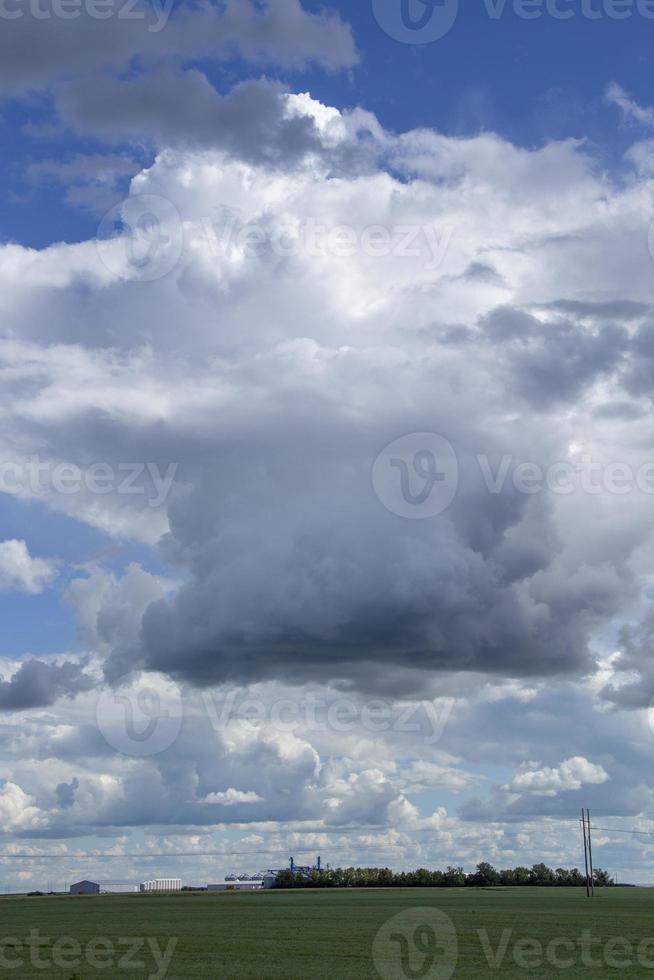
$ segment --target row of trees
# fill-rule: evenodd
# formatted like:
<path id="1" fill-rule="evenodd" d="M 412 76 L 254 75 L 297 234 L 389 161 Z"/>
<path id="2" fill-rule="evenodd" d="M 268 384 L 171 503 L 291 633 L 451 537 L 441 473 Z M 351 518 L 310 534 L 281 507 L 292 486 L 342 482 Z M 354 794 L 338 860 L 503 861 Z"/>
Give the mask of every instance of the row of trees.
<path id="1" fill-rule="evenodd" d="M 570 869 L 558 868 L 553 870 L 544 864 L 535 864 L 531 868 L 519 867 L 499 871 L 487 862 L 481 862 L 473 873 L 465 873 L 462 867 L 448 867 L 445 871 L 420 868 L 414 871 L 396 873 L 387 868 L 344 868 L 316 870 L 307 875 L 287 870 L 278 874 L 276 888 L 318 887 L 455 887 L 524 886 L 553 886 L 580 887 L 586 884 L 585 875 L 576 868 Z M 614 881 L 603 869 L 594 869 L 595 886 L 614 886 Z"/>

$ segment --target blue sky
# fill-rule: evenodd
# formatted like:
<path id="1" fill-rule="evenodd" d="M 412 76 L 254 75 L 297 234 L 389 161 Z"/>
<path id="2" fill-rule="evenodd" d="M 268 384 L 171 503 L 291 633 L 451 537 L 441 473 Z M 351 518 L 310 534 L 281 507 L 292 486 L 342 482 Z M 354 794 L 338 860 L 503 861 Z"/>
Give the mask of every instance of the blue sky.
<path id="1" fill-rule="evenodd" d="M 639 102 L 647 102 L 653 61 L 651 38 L 654 22 L 642 18 L 634 4 L 627 19 L 614 19 L 605 15 L 591 21 L 582 14 L 582 3 L 562 4 L 560 9 L 576 12 L 570 20 L 556 20 L 543 9 L 541 18 L 525 21 L 508 2 L 499 18 L 491 18 L 483 2 L 461 4 L 455 24 L 445 37 L 433 43 L 417 44 L 400 43 L 380 29 L 370 3 L 335 3 L 330 6 L 351 24 L 361 61 L 348 71 L 331 71 L 309 65 L 299 72 L 268 65 L 262 70 L 298 90 L 306 89 L 323 102 L 347 108 L 363 104 L 387 127 L 398 132 L 425 126 L 459 137 L 485 130 L 496 131 L 517 144 L 533 148 L 548 139 L 588 139 L 604 164 L 617 167 L 632 134 L 623 127 L 614 106 L 607 105 L 604 96 L 607 85 L 616 80 Z M 66 160 L 74 154 L 101 151 L 102 143 L 72 138 L 71 132 L 47 132 L 51 117 L 48 97 L 36 96 L 26 102 L 5 101 L 2 108 L 3 181 L 7 190 L 0 213 L 3 237 L 40 248 L 52 242 L 83 240 L 95 231 L 94 217 L 66 206 L 48 185 L 39 189 L 25 184 L 26 168 L 45 159 Z M 252 77 L 252 67 L 237 60 L 217 66 L 200 58 L 191 62 L 203 68 L 219 91 L 228 91 L 237 80 Z M 589 1 L 590 9 L 598 12 L 609 8 Z M 319 11 L 323 4 L 307 3 L 305 9 Z M 25 132 L 25 124 L 38 128 L 35 136 Z M 127 177 L 118 186 L 125 189 Z"/>
<path id="2" fill-rule="evenodd" d="M 84 0 L 80 19 L 6 19 L 0 43 L 3 200 L 0 204 L 0 616 L 0 736 L 2 845 L 36 852 L 33 866 L 0 868 L 14 887 L 88 875 L 89 851 L 114 852 L 103 877 L 138 876 L 147 850 L 172 855 L 147 873 L 184 873 L 193 881 L 321 852 L 330 863 L 447 864 L 579 864 L 575 817 L 584 804 L 606 824 L 654 834 L 652 612 L 651 534 L 654 265 L 651 66 L 654 23 L 635 2 L 621 21 L 609 1 L 543 3 L 540 18 L 524 19 L 517 4 L 466 3 L 445 35 L 430 42 L 401 26 L 401 0 L 328 4 L 282 0 L 174 8 L 160 32 L 147 31 L 158 8 L 141 6 L 142 20 L 94 19 Z M 598 862 L 626 878 L 654 881 L 649 838 L 597 837 Z M 409 15 L 432 26 L 423 0 L 408 0 Z M 32 461 L 41 463 L 48 493 L 34 488 Z M 55 847 L 63 854 L 54 871 L 38 853 Z M 400 720 L 418 709 L 422 723 L 408 728 Z M 327 719 L 308 713 L 317 696 Z M 353 723 L 338 723 L 339 703 Z"/>
<path id="3" fill-rule="evenodd" d="M 603 105 L 603 92 L 609 81 L 618 80 L 639 99 L 647 101 L 652 62 L 651 26 L 635 13 L 630 19 L 617 21 L 604 17 L 591 22 L 581 15 L 581 3 L 561 4 L 562 9 L 576 10 L 574 19 L 558 22 L 544 13 L 538 20 L 523 20 L 508 2 L 500 19 L 491 19 L 483 2 L 461 4 L 455 25 L 445 37 L 430 44 L 400 44 L 385 34 L 371 15 L 370 4 L 342 4 L 339 8 L 352 24 L 363 59 L 352 80 L 343 78 L 337 88 L 333 78 L 311 79 L 318 97 L 336 95 L 339 104 L 363 103 L 378 115 L 385 125 L 399 131 L 426 125 L 454 135 L 467 135 L 483 129 L 494 130 L 527 147 L 551 138 L 580 138 L 596 140 L 608 153 L 618 139 L 615 113 Z"/>

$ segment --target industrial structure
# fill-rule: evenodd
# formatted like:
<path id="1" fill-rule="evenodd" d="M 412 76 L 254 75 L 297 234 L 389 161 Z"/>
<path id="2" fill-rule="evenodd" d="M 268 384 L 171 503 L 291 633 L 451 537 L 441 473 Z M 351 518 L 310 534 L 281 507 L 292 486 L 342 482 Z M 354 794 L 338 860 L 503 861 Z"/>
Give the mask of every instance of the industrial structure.
<path id="1" fill-rule="evenodd" d="M 296 865 L 292 855 L 289 860 L 289 867 L 284 869 L 269 869 L 263 877 L 263 888 L 270 888 L 275 887 L 279 875 L 283 872 L 289 871 L 304 878 L 310 878 L 313 872 L 322 871 L 321 856 L 317 857 L 316 865 L 310 866 L 306 866 Z"/>
<path id="2" fill-rule="evenodd" d="M 82 880 L 70 885 L 70 895 L 132 894 L 158 892 L 163 893 L 182 891 L 182 878 L 157 878 L 143 882 L 120 880 Z M 322 870 L 321 858 L 319 855 L 314 866 L 296 865 L 293 857 L 290 858 L 288 867 L 283 869 L 270 869 L 263 873 L 253 874 L 228 874 L 224 878 L 206 886 L 208 892 L 231 891 L 249 891 L 272 888 L 276 886 L 280 874 L 288 872 L 309 879 L 314 872 Z"/>
<path id="3" fill-rule="evenodd" d="M 182 891 L 182 880 L 178 878 L 161 878 L 148 881 L 140 884 L 140 892 L 161 892 Z"/>
<path id="4" fill-rule="evenodd" d="M 243 891 L 260 890 L 264 885 L 264 875 L 258 875 L 251 876 L 247 875 L 242 875 L 237 877 L 234 875 L 228 875 L 224 880 L 211 884 L 207 884 L 207 891 L 211 892 L 232 890 L 237 891 Z"/>
<path id="5" fill-rule="evenodd" d="M 71 895 L 116 894 L 136 894 L 142 892 L 159 892 L 182 891 L 182 879 L 174 878 L 166 878 L 142 882 L 120 880 L 116 881 L 98 881 L 82 880 L 71 885 L 69 891 Z"/>

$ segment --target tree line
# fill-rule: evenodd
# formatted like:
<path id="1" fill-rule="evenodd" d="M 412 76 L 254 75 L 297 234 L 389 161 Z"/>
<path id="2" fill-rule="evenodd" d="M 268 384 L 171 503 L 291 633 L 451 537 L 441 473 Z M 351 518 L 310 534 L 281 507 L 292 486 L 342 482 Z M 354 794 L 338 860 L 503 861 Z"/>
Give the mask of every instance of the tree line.
<path id="1" fill-rule="evenodd" d="M 393 872 L 390 868 L 343 868 L 314 870 L 308 874 L 286 870 L 279 872 L 275 886 L 279 888 L 362 887 L 464 887 L 521 886 L 580 887 L 586 885 L 586 876 L 578 869 L 550 868 L 543 863 L 535 864 L 530 868 L 519 866 L 513 869 L 497 870 L 487 862 L 480 862 L 474 872 L 467 873 L 460 867 L 448 866 L 445 871 L 420 868 L 414 871 Z M 597 887 L 612 886 L 616 883 L 605 870 L 594 868 L 594 882 Z"/>

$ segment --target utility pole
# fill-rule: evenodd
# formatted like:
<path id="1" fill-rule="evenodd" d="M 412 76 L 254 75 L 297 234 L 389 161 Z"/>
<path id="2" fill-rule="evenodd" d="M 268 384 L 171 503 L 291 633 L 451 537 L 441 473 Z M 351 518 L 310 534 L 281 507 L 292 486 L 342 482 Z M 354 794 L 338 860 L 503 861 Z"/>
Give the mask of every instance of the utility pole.
<path id="1" fill-rule="evenodd" d="M 594 897 L 594 874 L 592 856 L 591 826 L 589 809 L 587 807 L 586 811 L 587 815 L 588 848 L 589 855 L 591 891 L 592 896 Z"/>
<path id="2" fill-rule="evenodd" d="M 590 899 L 590 886 L 588 878 L 588 841 L 586 837 L 586 816 L 582 805 L 581 812 L 581 830 L 584 840 L 584 864 L 586 868 L 586 897 Z"/>

